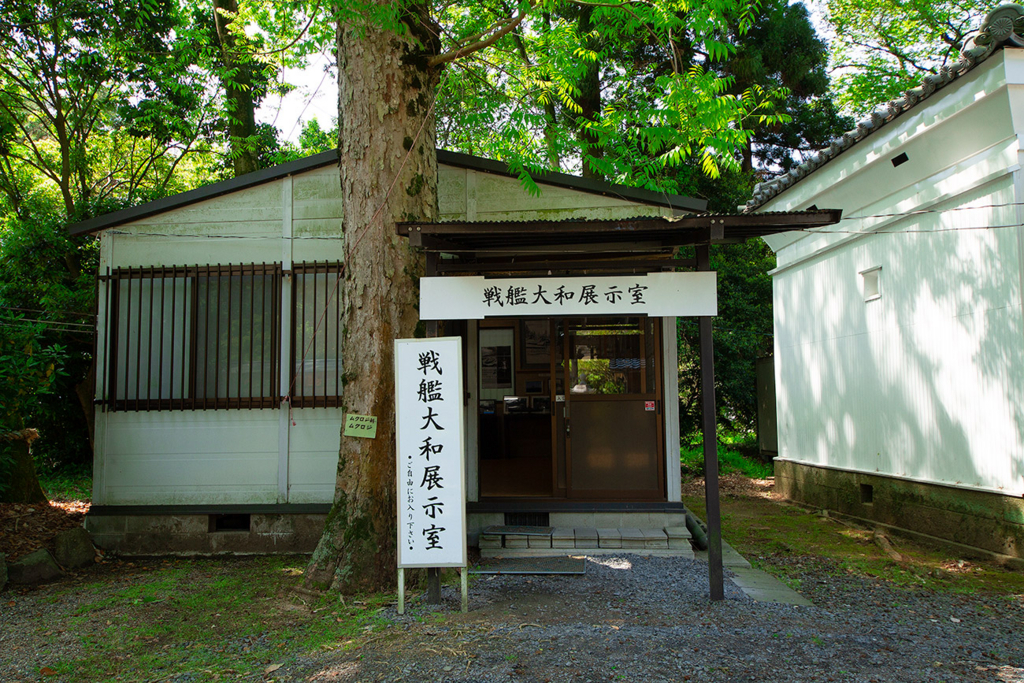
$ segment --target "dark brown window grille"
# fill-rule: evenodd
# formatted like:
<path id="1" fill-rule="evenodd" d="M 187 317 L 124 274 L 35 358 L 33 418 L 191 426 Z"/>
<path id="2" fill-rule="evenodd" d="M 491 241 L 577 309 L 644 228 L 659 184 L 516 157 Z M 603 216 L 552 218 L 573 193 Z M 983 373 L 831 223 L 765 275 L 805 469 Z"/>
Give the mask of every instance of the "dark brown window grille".
<path id="1" fill-rule="evenodd" d="M 341 263 L 305 262 L 293 265 L 293 293 L 291 402 L 296 407 L 339 406 L 342 390 L 341 343 L 342 310 L 339 278 L 342 272 Z"/>
<path id="2" fill-rule="evenodd" d="M 108 360 L 102 401 L 115 410 L 242 408 L 276 407 L 279 403 L 280 308 L 281 270 L 280 264 L 251 264 L 247 265 L 134 268 L 120 268 L 108 272 L 107 329 L 106 351 Z"/>

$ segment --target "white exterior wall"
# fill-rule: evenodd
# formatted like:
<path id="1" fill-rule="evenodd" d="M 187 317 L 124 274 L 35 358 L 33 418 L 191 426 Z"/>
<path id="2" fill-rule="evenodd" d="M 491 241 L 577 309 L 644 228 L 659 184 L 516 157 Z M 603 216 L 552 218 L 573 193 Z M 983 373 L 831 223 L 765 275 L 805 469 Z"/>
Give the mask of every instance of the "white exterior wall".
<path id="1" fill-rule="evenodd" d="M 97 411 L 93 502 L 98 505 L 173 505 L 330 503 L 333 499 L 342 414 L 342 408 L 305 408 L 288 412 L 282 409 L 124 412 Z M 282 263 L 287 271 L 293 262 L 344 260 L 341 232 L 342 205 L 337 167 L 327 166 L 108 229 L 101 236 L 100 272 L 119 267 L 255 263 Z M 671 210 L 547 185 L 541 197 L 530 197 L 515 178 L 442 165 L 439 170 L 439 202 L 442 219 L 489 220 L 543 220 L 671 214 Z M 103 343 L 107 331 L 100 328 L 98 366 L 105 367 Z M 99 321 L 104 322 L 105 284 L 101 283 Z M 287 301 L 290 283 L 285 276 L 283 285 Z M 675 387 L 666 387 L 666 395 L 675 395 Z M 285 345 L 281 357 L 290 357 Z M 102 397 L 102 383 L 96 397 Z"/>
<path id="2" fill-rule="evenodd" d="M 1024 333 L 1021 286 L 1021 213 L 1014 204 L 1021 201 L 1018 126 L 1014 125 L 1020 86 L 1007 84 L 1006 74 L 1021 70 L 1019 52 L 1007 50 L 850 149 L 760 208 L 765 211 L 802 209 L 811 206 L 843 209 L 846 220 L 820 234 L 791 233 L 766 240 L 777 251 L 778 267 L 774 273 L 775 341 L 779 458 L 790 461 L 1018 495 L 1024 492 Z M 880 267 L 880 298 L 865 302 L 862 271 Z M 895 168 L 890 159 L 904 151 L 910 160 Z"/>

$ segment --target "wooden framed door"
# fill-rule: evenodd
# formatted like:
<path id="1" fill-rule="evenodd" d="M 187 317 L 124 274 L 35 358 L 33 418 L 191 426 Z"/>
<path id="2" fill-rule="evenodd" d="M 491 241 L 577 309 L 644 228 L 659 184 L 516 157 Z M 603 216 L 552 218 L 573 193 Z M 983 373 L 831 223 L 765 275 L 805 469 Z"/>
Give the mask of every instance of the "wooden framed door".
<path id="1" fill-rule="evenodd" d="M 568 498 L 599 500 L 665 500 L 663 405 L 661 386 L 661 328 L 659 319 L 643 317 L 565 319 L 562 323 L 564 394 L 562 430 L 564 445 L 565 491 Z M 555 452 L 562 452 L 556 443 Z"/>

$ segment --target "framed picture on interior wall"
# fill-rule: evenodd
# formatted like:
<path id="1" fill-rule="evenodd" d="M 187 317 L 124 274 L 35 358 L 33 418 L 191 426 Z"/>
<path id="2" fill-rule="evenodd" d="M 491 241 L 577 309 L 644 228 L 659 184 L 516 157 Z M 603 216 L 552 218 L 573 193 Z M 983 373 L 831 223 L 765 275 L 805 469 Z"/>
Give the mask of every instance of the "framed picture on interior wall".
<path id="1" fill-rule="evenodd" d="M 482 391 L 512 389 L 514 385 L 513 366 L 513 336 L 514 328 L 482 330 L 480 336 L 480 385 Z"/>
<path id="2" fill-rule="evenodd" d="M 550 321 L 545 319 L 537 320 L 522 320 L 520 334 L 521 346 L 521 353 L 523 368 L 536 369 L 547 369 L 550 365 L 550 354 L 551 342 Z"/>

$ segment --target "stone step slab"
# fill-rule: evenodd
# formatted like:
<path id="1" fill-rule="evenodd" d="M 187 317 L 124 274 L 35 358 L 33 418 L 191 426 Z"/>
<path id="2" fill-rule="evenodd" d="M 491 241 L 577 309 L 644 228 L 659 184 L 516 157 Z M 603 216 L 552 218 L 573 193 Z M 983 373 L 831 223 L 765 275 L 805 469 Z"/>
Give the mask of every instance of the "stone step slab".
<path id="1" fill-rule="evenodd" d="M 576 528 L 574 533 L 575 539 L 575 545 L 576 549 L 590 549 L 599 547 L 599 538 L 597 529 L 585 528 Z"/>
<path id="2" fill-rule="evenodd" d="M 652 529 L 646 529 L 642 531 L 645 541 L 644 547 L 648 549 L 669 549 L 668 536 L 664 530 Z"/>
<path id="3" fill-rule="evenodd" d="M 626 549 L 641 549 L 646 547 L 646 539 L 642 531 L 637 528 L 619 529 L 621 541 L 621 548 Z"/>
<path id="4" fill-rule="evenodd" d="M 598 540 L 598 547 L 603 548 L 622 548 L 622 538 L 619 530 L 611 528 L 597 528 Z"/>

